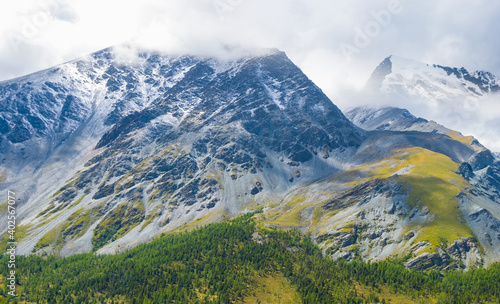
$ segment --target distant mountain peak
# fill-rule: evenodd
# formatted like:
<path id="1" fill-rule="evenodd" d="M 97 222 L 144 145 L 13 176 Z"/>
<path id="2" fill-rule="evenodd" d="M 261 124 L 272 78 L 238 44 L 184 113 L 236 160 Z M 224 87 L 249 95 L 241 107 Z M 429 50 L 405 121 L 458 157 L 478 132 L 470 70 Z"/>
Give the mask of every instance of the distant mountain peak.
<path id="1" fill-rule="evenodd" d="M 390 56 L 384 59 L 377 67 L 373 72 L 371 76 L 366 85 L 367 89 L 372 90 L 376 90 L 380 88 L 381 87 L 386 76 L 392 73 L 392 60 L 391 62 L 392 55 L 390 55 Z"/>
<path id="2" fill-rule="evenodd" d="M 417 98 L 422 98 L 434 102 L 443 102 L 459 98 L 476 98 L 500 91 L 500 79 L 491 73 L 486 71 L 478 71 L 470 72 L 464 68 L 455 68 L 443 66 L 435 64 L 431 65 L 414 60 L 394 55 L 391 55 L 386 58 L 377 66 L 366 84 L 366 89 L 372 92 L 379 92 L 385 95 L 390 95 Z"/>

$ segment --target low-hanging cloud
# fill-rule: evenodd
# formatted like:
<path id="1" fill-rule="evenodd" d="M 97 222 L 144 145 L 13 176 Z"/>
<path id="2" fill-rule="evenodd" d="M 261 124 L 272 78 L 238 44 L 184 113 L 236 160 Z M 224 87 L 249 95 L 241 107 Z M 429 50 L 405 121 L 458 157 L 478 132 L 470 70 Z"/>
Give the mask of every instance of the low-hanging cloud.
<path id="1" fill-rule="evenodd" d="M 500 39 L 494 32 L 499 22 L 500 3 L 481 1 L 450 0 L 446 1 L 378 0 L 369 2 L 357 0 L 347 2 L 319 0 L 277 0 L 273 1 L 257 0 L 192 0 L 188 1 L 160 0 L 127 1 L 73 0 L 27 0 L 28 4 L 2 3 L 0 8 L 3 15 L 0 36 L 0 59 L 11 62 L 10 69 L 0 71 L 0 80 L 72 59 L 96 50 L 138 37 L 140 43 L 169 51 L 203 53 L 211 55 L 223 52 L 230 46 L 234 48 L 278 48 L 283 50 L 316 81 L 323 83 L 325 91 L 333 95 L 337 89 L 349 86 L 358 88 L 362 86 L 375 66 L 388 55 L 394 54 L 423 61 L 455 66 L 464 66 L 474 69 L 485 69 L 500 74 L 500 59 L 497 55 Z M 348 59 L 341 46 L 350 45 L 356 46 L 355 40 L 360 31 L 368 35 L 369 41 Z M 40 53 L 37 59 L 38 64 L 24 64 L 29 49 Z M 15 35 L 21 39 L 15 48 L 12 44 Z M 384 10 L 390 12 L 389 21 L 383 14 Z"/>
<path id="2" fill-rule="evenodd" d="M 496 31 L 500 24 L 500 2 L 473 0 L 416 1 L 412 0 L 340 1 L 314 0 L 191 0 L 187 1 L 161 0 L 134 1 L 130 0 L 26 0 L 22 1 L 2 1 L 0 8 L 0 81 L 52 66 L 116 44 L 133 41 L 138 47 L 154 49 L 169 53 L 190 53 L 207 56 L 238 56 L 264 48 L 278 48 L 286 52 L 297 65 L 342 108 L 356 105 L 354 98 L 348 98 L 362 88 L 373 70 L 383 58 L 393 54 L 425 62 L 451 66 L 465 67 L 470 70 L 483 69 L 500 76 L 500 58 L 498 54 L 500 38 Z M 123 60 L 132 60 L 123 48 L 119 53 Z M 354 47 L 355 51 L 346 53 L 346 45 Z M 364 34 L 364 43 L 356 45 Z"/>

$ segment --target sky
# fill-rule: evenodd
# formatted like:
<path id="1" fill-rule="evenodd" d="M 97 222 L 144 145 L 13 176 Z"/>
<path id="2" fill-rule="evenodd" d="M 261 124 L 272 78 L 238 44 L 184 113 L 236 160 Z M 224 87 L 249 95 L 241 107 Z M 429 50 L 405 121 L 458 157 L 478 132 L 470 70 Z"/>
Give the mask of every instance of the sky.
<path id="1" fill-rule="evenodd" d="M 500 76 L 500 34 L 500 1 L 465 0 L 373 0 L 369 1 L 293 0 L 68 0 L 24 0 L 20 1 L 1 1 L 0 6 L 0 81 L 30 73 L 81 57 L 103 48 L 131 41 L 143 47 L 159 49 L 171 53 L 187 53 L 212 56 L 233 56 L 252 49 L 277 48 L 283 51 L 342 109 L 356 105 L 350 96 L 363 87 L 375 67 L 386 57 L 392 54 L 424 62 L 457 67 L 464 67 L 470 70 L 486 70 Z M 499 115 L 489 118 L 482 127 L 469 128 L 465 120 L 453 126 L 487 141 L 500 152 L 500 137 L 492 139 L 485 132 L 500 134 Z M 488 112 L 484 109 L 478 109 L 477 113 Z M 490 130 L 493 123 L 494 132 Z"/>

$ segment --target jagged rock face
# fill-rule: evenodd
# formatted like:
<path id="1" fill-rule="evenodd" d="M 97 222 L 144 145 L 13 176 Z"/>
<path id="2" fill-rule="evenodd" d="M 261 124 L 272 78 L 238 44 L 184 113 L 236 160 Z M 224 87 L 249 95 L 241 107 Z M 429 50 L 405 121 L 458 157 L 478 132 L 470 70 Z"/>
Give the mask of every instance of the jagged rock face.
<path id="1" fill-rule="evenodd" d="M 473 186 L 474 184 L 475 189 L 472 193 L 475 195 L 484 195 L 488 197 L 493 201 L 500 202 L 500 162 L 496 161 L 491 164 L 486 166 L 481 165 L 479 169 L 475 167 L 473 168 L 471 164 L 467 163 L 462 164 L 461 169 L 462 167 L 461 173 Z M 474 158 L 472 161 L 476 160 L 478 158 Z"/>
<path id="2" fill-rule="evenodd" d="M 471 73 L 464 68 L 454 68 L 437 65 L 432 66 L 443 69 L 449 75 L 447 76 L 453 75 L 464 83 L 471 83 L 477 86 L 477 88 L 469 85 L 467 88 L 470 91 L 478 95 L 485 94 L 494 93 L 500 91 L 500 84 L 497 77 L 489 72 L 485 71 L 476 71 L 471 74 Z"/>
<path id="3" fill-rule="evenodd" d="M 436 252 L 431 253 L 427 252 L 419 255 L 411 259 L 405 263 L 406 267 L 414 269 L 423 270 L 434 268 L 443 269 L 460 269 L 481 267 L 483 264 L 483 259 L 475 239 L 471 238 L 462 238 L 464 239 L 455 240 L 454 243 L 447 247 L 447 244 L 442 244 L 442 247 Z"/>
<path id="4" fill-rule="evenodd" d="M 151 53 L 140 53 L 135 65 L 125 65 L 115 61 L 110 50 L 104 50 L 86 58 L 65 64 L 57 68 L 8 82 L 11 86 L 30 82 L 33 87 L 22 91 L 28 97 L 39 91 L 49 91 L 55 93 L 47 98 L 60 108 L 49 113 L 42 112 L 47 101 L 14 99 L 9 103 L 9 115 L 0 126 L 6 132 L 5 139 L 13 149 L 35 148 L 43 142 L 52 146 L 45 150 L 45 157 L 25 163 L 42 179 L 51 185 L 38 185 L 22 208 L 25 219 L 31 223 L 29 237 L 19 245 L 20 253 L 50 251 L 66 255 L 96 249 L 103 254 L 125 249 L 150 239 L 162 231 L 175 229 L 196 219 L 215 215 L 215 221 L 226 215 L 236 215 L 250 204 L 278 197 L 292 187 L 308 183 L 339 171 L 342 165 L 340 159 L 350 156 L 366 137 L 365 132 L 352 124 L 340 111 L 282 52 L 272 51 L 262 55 L 229 61 L 188 56 L 172 57 Z M 46 123 L 46 133 L 31 131 L 35 126 L 43 128 L 42 124 L 30 118 L 25 124 L 30 133 L 26 138 L 15 136 L 18 140 L 10 141 L 13 117 L 26 117 L 20 106 L 26 106 Z M 52 176 L 50 170 L 60 159 L 73 162 L 57 176 Z M 70 158 L 63 159 L 61 151 L 78 150 L 74 143 L 81 145 L 81 150 Z M 53 126 L 71 121 L 63 130 Z M 55 240 L 46 240 L 49 235 L 59 235 Z M 8 176 L 16 185 L 16 175 Z"/>

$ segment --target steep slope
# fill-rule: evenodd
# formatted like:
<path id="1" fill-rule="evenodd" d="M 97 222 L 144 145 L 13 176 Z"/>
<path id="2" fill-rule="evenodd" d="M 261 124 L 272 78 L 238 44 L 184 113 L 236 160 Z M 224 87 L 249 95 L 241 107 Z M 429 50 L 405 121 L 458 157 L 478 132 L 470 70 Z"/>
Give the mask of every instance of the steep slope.
<path id="1" fill-rule="evenodd" d="M 407 225 L 415 219 L 416 210 L 410 212 L 411 217 L 406 217 L 416 196 L 420 205 L 425 207 L 424 215 L 428 218 L 422 222 L 429 221 L 429 213 L 435 224 L 427 223 L 419 228 L 418 233 L 412 230 L 406 237 L 411 239 L 417 235 L 421 235 L 414 243 L 418 240 L 422 241 L 422 233 L 428 243 L 438 233 L 443 241 L 450 235 L 445 226 L 455 221 L 453 231 L 457 232 L 463 230 L 461 239 L 475 235 L 476 245 L 470 241 L 455 244 L 453 239 L 435 243 L 442 247 L 438 256 L 427 253 L 416 260 L 420 262 L 425 259 L 431 267 L 437 263 L 444 266 L 450 261 L 449 257 L 455 255 L 459 252 L 465 257 L 464 252 L 472 248 L 480 248 L 485 254 L 487 264 L 498 259 L 498 241 L 500 237 L 498 228 L 500 205 L 498 167 L 500 163 L 494 159 L 491 152 L 472 137 L 465 137 L 455 131 L 450 130 L 431 121 L 415 117 L 405 109 L 391 108 L 381 108 L 373 109 L 364 107 L 352 109 L 345 114 L 357 125 L 367 130 L 375 130 L 382 135 L 384 130 L 392 130 L 392 134 L 416 134 L 415 131 L 427 133 L 427 138 L 444 134 L 455 141 L 465 145 L 459 146 L 448 141 L 445 147 L 426 147 L 438 154 L 412 149 L 399 150 L 395 157 L 390 157 L 382 162 L 376 162 L 368 166 L 364 165 L 356 168 L 356 176 L 362 172 L 377 179 L 377 184 L 396 193 L 387 195 L 387 190 L 380 192 L 381 197 L 393 208 L 395 200 L 400 211 L 399 218 L 405 218 L 409 222 L 403 225 L 403 231 L 411 230 L 416 224 Z M 370 194 L 366 187 L 374 187 L 370 184 L 363 184 L 360 188 L 347 194 L 350 199 Z M 447 205 L 457 207 L 462 214 L 455 214 L 447 219 L 442 218 L 454 214 L 444 209 L 433 213 L 432 208 L 443 208 Z M 384 172 L 391 173 L 389 187 L 378 179 L 384 178 Z M 428 231 L 428 225 L 440 227 L 433 232 Z M 405 190 L 398 181 L 403 181 L 411 190 Z M 397 244 L 406 243 L 402 240 L 393 239 Z M 483 261 L 476 252 L 476 262 Z M 462 223 L 455 218 L 463 216 Z M 400 205 L 406 200 L 410 205 Z M 469 147 L 469 154 L 466 153 L 465 147 Z M 408 252 L 410 248 L 406 248 L 403 252 Z M 440 197 L 444 192 L 449 194 Z M 411 265 L 417 265 L 414 260 Z M 449 180 L 455 181 L 450 185 Z M 444 158 L 442 154 L 449 156 Z M 351 215 L 355 213 L 353 208 Z M 458 151 L 458 155 L 453 156 Z"/>
<path id="2" fill-rule="evenodd" d="M 18 247 L 21 253 L 52 251 L 65 255 L 94 249 L 104 253 L 127 248 L 150 239 L 162 231 L 175 229 L 196 219 L 214 221 L 237 214 L 254 202 L 272 201 L 294 186 L 311 182 L 339 171 L 344 166 L 341 161 L 353 154 L 365 136 L 363 131 L 352 124 L 331 102 L 281 51 L 271 51 L 264 55 L 228 61 L 211 58 L 175 57 L 141 54 L 141 65 L 123 66 L 115 61 L 107 49 L 88 58 L 63 65 L 51 72 L 55 74 L 70 67 L 104 65 L 107 72 L 96 78 L 92 69 L 81 72 L 96 82 L 88 86 L 102 89 L 87 114 L 77 121 L 75 130 L 82 127 L 82 136 L 90 137 L 82 151 L 69 140 L 59 142 L 59 146 L 33 172 L 46 179 L 48 184 L 37 185 L 37 190 L 22 207 L 27 235 Z M 61 158 L 60 162 L 72 162 L 58 179 L 45 172 L 56 166 L 52 158 Z M 45 134 L 37 134 L 24 142 L 8 143 L 15 147 L 53 139 Z M 76 149 L 81 157 L 61 156 L 59 150 Z M 22 79 L 11 81 L 15 83 L 30 80 Z M 88 125 L 96 131 L 88 133 Z M 42 75 L 29 77 L 42 79 Z M 22 99 L 14 99 L 18 103 L 23 103 Z M 42 82 L 42 90 L 47 90 Z"/>
<path id="3" fill-rule="evenodd" d="M 194 59 L 187 57 L 164 57 L 157 54 L 142 54 L 134 65 L 121 64 L 114 59 L 113 49 L 107 49 L 81 59 L 30 75 L 0 83 L 0 123 L 2 127 L 0 138 L 3 182 L 0 186 L 2 190 L 8 188 L 17 192 L 22 202 L 32 201 L 73 174 L 81 164 L 88 157 L 99 138 L 116 122 L 132 112 L 143 109 L 159 96 L 172 87 L 181 79 L 183 74 L 193 66 Z"/>

